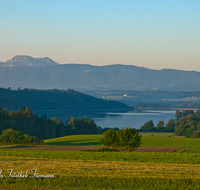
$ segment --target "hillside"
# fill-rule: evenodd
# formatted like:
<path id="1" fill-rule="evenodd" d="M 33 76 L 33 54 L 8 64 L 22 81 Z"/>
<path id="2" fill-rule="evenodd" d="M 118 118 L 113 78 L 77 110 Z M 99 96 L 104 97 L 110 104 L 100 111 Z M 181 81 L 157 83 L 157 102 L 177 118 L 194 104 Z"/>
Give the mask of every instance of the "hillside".
<path id="1" fill-rule="evenodd" d="M 66 91 L 62 90 L 62 91 L 54 89 L 55 90 L 37 90 L 33 89 L 15 90 L 11 90 L 0 88 L 0 105 L 2 108 L 6 108 L 10 111 L 15 110 L 19 110 L 21 106 L 25 106 L 29 108 L 34 111 L 45 110 L 52 110 L 81 111 L 97 111 L 120 110 L 128 110 L 129 108 L 128 106 L 122 103 L 115 101 L 110 101 L 97 98 L 81 93 L 69 89 Z"/>

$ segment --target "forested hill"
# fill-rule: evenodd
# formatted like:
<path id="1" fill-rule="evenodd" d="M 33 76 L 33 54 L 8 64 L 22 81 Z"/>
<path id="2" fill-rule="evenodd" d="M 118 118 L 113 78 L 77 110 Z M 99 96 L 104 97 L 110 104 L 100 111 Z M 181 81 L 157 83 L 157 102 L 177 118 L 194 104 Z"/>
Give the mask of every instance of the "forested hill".
<path id="1" fill-rule="evenodd" d="M 33 111 L 46 110 L 51 110 L 86 111 L 99 111 L 120 110 L 127 110 L 130 108 L 123 103 L 115 101 L 110 101 L 97 98 L 69 89 L 67 91 L 54 89 L 55 90 L 37 90 L 33 89 L 15 90 L 0 88 L 0 106 L 3 108 L 7 108 L 8 111 L 19 110 L 21 106 L 25 106 L 29 108 Z"/>

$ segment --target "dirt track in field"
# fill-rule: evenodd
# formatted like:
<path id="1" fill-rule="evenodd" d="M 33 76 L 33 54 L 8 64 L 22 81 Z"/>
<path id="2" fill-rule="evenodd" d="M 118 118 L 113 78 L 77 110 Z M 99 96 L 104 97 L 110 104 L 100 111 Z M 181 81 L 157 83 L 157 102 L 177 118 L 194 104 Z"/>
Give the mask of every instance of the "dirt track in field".
<path id="1" fill-rule="evenodd" d="M 69 151 L 77 151 L 84 150 L 93 151 L 97 150 L 101 148 L 104 148 L 104 146 L 71 146 L 60 146 L 42 145 L 37 145 L 39 146 L 23 147 L 12 147 L 8 149 L 23 150 L 52 150 Z M 176 152 L 178 150 L 183 149 L 183 147 L 140 147 L 136 149 L 138 150 L 134 150 L 133 152 Z"/>

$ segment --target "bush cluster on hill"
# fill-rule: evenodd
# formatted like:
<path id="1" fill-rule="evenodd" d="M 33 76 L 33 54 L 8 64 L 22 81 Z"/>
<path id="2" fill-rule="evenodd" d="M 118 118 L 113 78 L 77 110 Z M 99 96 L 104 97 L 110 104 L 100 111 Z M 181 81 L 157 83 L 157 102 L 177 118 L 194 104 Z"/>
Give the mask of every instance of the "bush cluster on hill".
<path id="1" fill-rule="evenodd" d="M 15 130 L 11 129 L 8 129 L 3 131 L 1 136 L 0 137 L 0 143 L 9 144 L 43 144 L 45 143 L 41 140 L 40 140 L 34 136 L 29 136 L 28 134 L 24 134 L 20 131 Z"/>

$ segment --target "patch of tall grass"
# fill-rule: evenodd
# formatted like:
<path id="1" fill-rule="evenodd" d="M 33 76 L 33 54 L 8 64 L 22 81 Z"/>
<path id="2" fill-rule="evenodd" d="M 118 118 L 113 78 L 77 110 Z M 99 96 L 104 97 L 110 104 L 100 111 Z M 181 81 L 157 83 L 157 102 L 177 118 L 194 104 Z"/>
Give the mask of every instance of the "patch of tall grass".
<path id="1" fill-rule="evenodd" d="M 115 190 L 120 190 L 141 189 L 139 190 L 154 189 L 160 190 L 171 189 L 187 190 L 191 189 L 196 190 L 200 189 L 200 179 L 184 179 L 162 178 L 156 178 L 152 177 L 150 178 L 144 177 L 146 178 L 140 178 L 108 177 L 85 176 L 74 176 L 57 176 L 53 179 L 9 179 L 11 178 L 5 179 L 0 179 L 0 185 L 12 184 L 12 186 L 16 185 L 17 186 L 23 184 L 27 187 L 50 187 L 61 188 L 65 189 L 69 188 L 78 189 L 93 189 L 100 190 L 98 189 Z"/>

